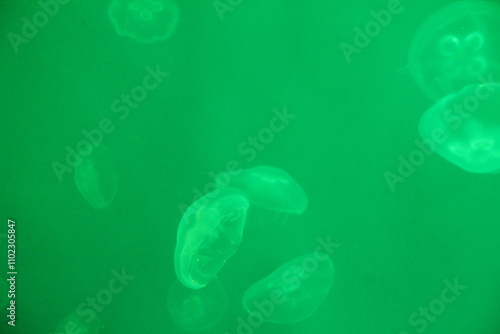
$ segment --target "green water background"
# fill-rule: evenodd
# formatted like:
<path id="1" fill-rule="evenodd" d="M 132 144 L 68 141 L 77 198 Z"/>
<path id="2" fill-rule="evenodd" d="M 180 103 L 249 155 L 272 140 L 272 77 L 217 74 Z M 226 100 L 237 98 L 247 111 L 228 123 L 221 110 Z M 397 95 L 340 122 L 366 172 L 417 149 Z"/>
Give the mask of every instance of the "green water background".
<path id="1" fill-rule="evenodd" d="M 113 271 L 124 269 L 136 278 L 99 313 L 103 326 L 101 333 L 183 333 L 170 318 L 166 306 L 168 290 L 175 280 L 173 257 L 180 204 L 191 204 L 195 188 L 201 189 L 212 180 L 208 173 L 224 171 L 228 161 L 237 160 L 243 168 L 267 164 L 286 170 L 303 186 L 311 202 L 305 214 L 288 218 L 284 228 L 264 212 L 251 215 L 240 249 L 218 275 L 231 303 L 219 325 L 206 333 L 236 333 L 238 316 L 245 317 L 240 298 L 246 288 L 284 262 L 314 250 L 318 238 L 330 238 L 340 246 L 332 256 L 337 270 L 333 287 L 324 303 L 313 316 L 300 323 L 282 326 L 267 324 L 253 330 L 257 333 L 419 333 L 408 317 L 440 296 L 445 280 L 457 280 L 468 288 L 427 326 L 426 333 L 499 333 L 499 176 L 470 174 L 433 155 L 392 192 L 384 178 L 385 171 L 397 172 L 399 154 L 407 157 L 414 149 L 420 115 L 432 104 L 415 85 L 406 67 L 409 46 L 416 29 L 430 14 L 452 1 L 402 1 L 404 9 L 348 65 L 338 45 L 342 42 L 353 43 L 354 30 L 373 19 L 369 11 L 385 9 L 388 1 L 243 1 L 221 21 L 209 0 L 180 2 L 181 19 L 174 35 L 167 41 L 144 45 L 117 35 L 107 16 L 108 1 L 73 1 L 61 7 L 59 13 L 15 54 L 6 37 L 0 39 L 1 96 L 1 198 L 2 225 L 9 217 L 17 222 L 18 304 L 16 329 L 6 326 L 2 311 L 1 333 L 50 333 L 68 313 L 107 286 Z M 114 203 L 105 210 L 93 210 L 78 192 L 71 172 L 60 183 L 51 165 L 55 160 L 64 163 L 67 146 L 75 147 L 84 137 L 80 131 L 96 128 L 102 118 L 110 118 L 117 128 L 102 141 L 113 154 L 121 181 Z M 142 82 L 147 66 L 158 66 L 171 75 L 122 121 L 110 109 L 111 102 Z M 240 144 L 269 125 L 275 107 L 297 116 L 251 161 L 237 151 Z M 34 1 L 1 2 L 1 36 L 20 31 L 21 19 L 40 10 Z"/>

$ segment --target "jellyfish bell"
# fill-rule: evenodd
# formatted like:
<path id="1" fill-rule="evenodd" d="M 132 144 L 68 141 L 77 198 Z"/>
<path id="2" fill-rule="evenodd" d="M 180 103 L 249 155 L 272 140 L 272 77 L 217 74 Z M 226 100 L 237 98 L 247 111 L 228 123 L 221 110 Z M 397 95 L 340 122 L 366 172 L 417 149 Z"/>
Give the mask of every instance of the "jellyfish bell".
<path id="1" fill-rule="evenodd" d="M 173 33 L 178 23 L 180 14 L 178 5 L 172 0 L 112 0 L 108 9 L 108 15 L 117 33 L 123 36 L 127 36 L 140 43 L 152 43 L 168 39 Z"/>
<path id="2" fill-rule="evenodd" d="M 263 320 L 270 323 L 283 324 L 293 323 L 304 320 L 312 315 L 324 301 L 330 290 L 333 283 L 334 275 L 334 266 L 329 256 L 325 255 L 319 256 L 313 252 L 296 258 L 283 264 L 267 276 L 255 283 L 246 290 L 243 299 L 243 304 L 246 311 L 251 314 L 259 311 L 263 304 L 267 303 L 274 302 L 274 310 L 267 315 Z"/>
<path id="3" fill-rule="evenodd" d="M 201 289 L 214 279 L 225 263 L 236 251 L 242 239 L 243 230 L 246 223 L 248 209 L 250 204 L 246 195 L 240 190 L 233 188 L 224 188 L 207 194 L 192 204 L 184 214 L 179 225 L 174 258 L 176 274 L 181 283 L 192 289 Z"/>
<path id="4" fill-rule="evenodd" d="M 477 84 L 466 86 L 458 92 L 450 95 L 438 101 L 422 115 L 419 125 L 419 131 L 422 138 L 427 139 L 432 138 L 437 129 L 443 133 L 440 140 L 434 140 L 435 151 L 443 158 L 466 171 L 474 173 L 497 173 L 500 169 L 500 115 L 497 110 L 500 103 L 500 84 L 492 84 L 482 85 Z"/>
<path id="5" fill-rule="evenodd" d="M 178 327 L 188 332 L 198 332 L 205 331 L 215 326 L 221 319 L 228 307 L 228 297 L 223 287 L 216 278 L 201 289 L 192 289 L 188 288 L 176 280 L 169 290 L 167 308 L 171 317 Z"/>
<path id="6" fill-rule="evenodd" d="M 306 209 L 308 205 L 308 198 L 301 186 L 297 183 L 293 177 L 283 170 L 275 167 L 267 166 L 263 165 L 243 170 L 236 174 L 233 171 L 232 176 L 228 173 L 221 174 L 216 178 L 216 182 L 219 187 L 229 186 L 241 189 L 248 197 L 251 203 L 269 209 L 285 213 L 302 214 Z"/>
<path id="7" fill-rule="evenodd" d="M 91 153 L 87 156 L 82 157 L 80 164 L 76 166 L 74 175 L 77 188 L 86 201 L 95 209 L 103 209 L 109 207 L 112 203 L 117 193 L 119 184 L 119 177 L 117 171 L 111 152 L 102 144 L 93 148 Z"/>
<path id="8" fill-rule="evenodd" d="M 457 92 L 464 87 L 471 84 L 477 83 L 480 77 L 497 76 L 500 72 L 500 57 L 497 51 L 497 47 L 500 43 L 500 37 L 497 33 L 497 28 L 500 24 L 500 6 L 492 2 L 480 1 L 458 1 L 445 7 L 429 17 L 421 25 L 414 36 L 409 50 L 408 63 L 413 79 L 426 96 L 435 101 L 447 95 Z"/>
<path id="9" fill-rule="evenodd" d="M 67 315 L 58 325 L 54 333 L 55 334 L 77 333 L 86 334 L 98 334 L 100 330 L 101 326 L 101 321 L 99 317 L 95 312 L 93 315 L 85 316 L 81 315 L 79 311 L 74 311 Z"/>

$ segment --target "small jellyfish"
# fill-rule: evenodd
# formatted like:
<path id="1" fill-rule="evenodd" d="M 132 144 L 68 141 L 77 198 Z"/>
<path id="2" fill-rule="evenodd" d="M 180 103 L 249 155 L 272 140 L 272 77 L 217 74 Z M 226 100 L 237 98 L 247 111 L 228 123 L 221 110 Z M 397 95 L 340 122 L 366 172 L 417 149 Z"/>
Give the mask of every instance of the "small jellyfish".
<path id="1" fill-rule="evenodd" d="M 496 75 L 500 74 L 500 57 L 498 51 L 498 45 L 500 45 L 500 35 L 496 32 L 500 22 L 500 6 L 491 2 L 479 1 L 459 1 L 449 5 L 432 15 L 420 26 L 413 39 L 409 53 L 409 68 L 414 79 L 421 90 L 431 99 L 435 101 L 449 94 L 454 93 L 466 86 L 477 82 L 480 76 Z"/>
<path id="2" fill-rule="evenodd" d="M 217 279 L 214 279 L 202 289 L 195 290 L 187 288 L 178 281 L 173 284 L 168 294 L 168 310 L 171 317 L 180 329 L 189 332 L 199 332 L 207 330 L 215 326 L 224 314 L 228 306 L 228 298 L 224 289 Z"/>
<path id="3" fill-rule="evenodd" d="M 65 317 L 58 325 L 54 333 L 55 334 L 66 334 L 70 333 L 87 334 L 98 334 L 101 326 L 101 322 L 96 313 L 95 314 L 84 317 L 77 312 L 79 311 L 74 311 Z"/>
<path id="4" fill-rule="evenodd" d="M 499 111 L 500 101 L 500 84 L 492 83 L 488 84 L 479 84 L 466 86 L 461 90 L 442 99 L 425 112 L 420 121 L 419 130 L 421 137 L 443 158 L 465 170 L 474 173 L 497 173 L 500 169 L 500 115 Z"/>
<path id="5" fill-rule="evenodd" d="M 243 170 L 239 172 L 225 173 L 220 174 L 216 179 L 217 186 L 221 188 L 228 186 L 240 189 L 246 193 L 252 203 L 269 209 L 287 213 L 302 214 L 306 209 L 308 205 L 308 198 L 304 191 L 296 181 L 286 172 L 278 168 L 267 166 L 258 166 L 253 168 Z"/>
<path id="6" fill-rule="evenodd" d="M 233 188 L 224 188 L 210 193 L 199 199 L 189 207 L 183 216 L 179 225 L 177 236 L 177 242 L 174 255 L 175 269 L 178 279 L 187 287 L 193 289 L 201 289 L 216 276 L 225 263 L 235 252 L 241 241 L 247 215 L 247 211 L 250 205 L 247 196 L 240 190 Z"/>
<path id="7" fill-rule="evenodd" d="M 83 156 L 80 164 L 75 167 L 75 182 L 78 189 L 87 202 L 94 208 L 98 209 L 102 209 L 110 206 L 116 195 L 118 188 L 119 180 L 115 165 L 110 151 L 102 145 L 93 148 L 91 152 L 88 156 Z"/>
<path id="8" fill-rule="evenodd" d="M 168 39 L 173 33 L 177 25 L 179 18 L 179 9 L 176 3 L 172 0 L 112 0 L 109 6 L 108 13 L 110 19 L 119 35 L 127 36 L 141 43 L 150 43 Z"/>
<path id="9" fill-rule="evenodd" d="M 248 313 L 267 322 L 281 324 L 297 322 L 310 317 L 324 301 L 333 283 L 334 275 L 334 266 L 329 256 L 324 254 L 310 253 L 292 260 L 282 265 L 266 277 L 251 286 L 245 293 L 243 299 L 243 305 Z"/>

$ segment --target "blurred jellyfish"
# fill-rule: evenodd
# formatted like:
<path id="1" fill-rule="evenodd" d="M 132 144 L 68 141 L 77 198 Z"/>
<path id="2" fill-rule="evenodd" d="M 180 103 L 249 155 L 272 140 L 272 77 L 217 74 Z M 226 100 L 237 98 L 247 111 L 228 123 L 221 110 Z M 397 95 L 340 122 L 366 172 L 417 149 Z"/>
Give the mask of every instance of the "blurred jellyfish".
<path id="1" fill-rule="evenodd" d="M 248 199 L 244 193 L 234 188 L 225 188 L 208 194 L 198 200 L 190 206 L 183 216 L 179 225 L 177 236 L 177 242 L 174 257 L 175 268 L 178 279 L 187 287 L 193 289 L 198 289 L 202 288 L 217 275 L 225 263 L 236 251 L 242 239 L 243 230 L 246 222 L 247 212 L 249 205 Z"/>
<path id="2" fill-rule="evenodd" d="M 87 202 L 94 208 L 98 209 L 102 209 L 110 206 L 114 199 L 118 189 L 119 180 L 115 165 L 110 151 L 102 145 L 93 148 L 89 155 L 83 157 L 81 162 L 75 169 L 75 182 L 78 189 Z"/>
<path id="3" fill-rule="evenodd" d="M 86 334 L 98 334 L 101 326 L 101 322 L 96 313 L 93 313 L 93 315 L 85 317 L 81 316 L 76 310 L 68 315 L 60 322 L 55 331 L 54 334 L 67 334 L 71 333 Z"/>
<path id="4" fill-rule="evenodd" d="M 306 194 L 299 184 L 288 173 L 281 169 L 274 167 L 262 165 L 237 172 L 227 173 L 221 173 L 216 179 L 217 186 L 221 188 L 228 186 L 240 189 L 247 195 L 251 203 L 277 212 L 275 220 L 281 220 L 282 226 L 290 214 L 302 214 L 306 209 L 308 205 L 308 198 Z"/>
<path id="5" fill-rule="evenodd" d="M 412 75 L 419 88 L 431 99 L 435 101 L 451 93 L 455 93 L 464 87 L 478 82 L 478 77 L 492 75 L 496 77 L 500 72 L 500 36 L 497 32 L 500 22 L 500 6 L 492 2 L 478 1 L 459 1 L 449 5 L 432 15 L 420 26 L 413 39 L 409 53 L 409 66 Z"/>
<path id="6" fill-rule="evenodd" d="M 115 29 L 119 35 L 127 36 L 141 43 L 150 43 L 168 39 L 173 33 L 177 25 L 180 15 L 178 5 L 172 0 L 112 0 L 109 6 L 108 15 L 113 24 Z"/>
<path id="7" fill-rule="evenodd" d="M 430 109 L 425 112 L 420 121 L 419 130 L 421 136 L 427 144 L 433 148 L 440 156 L 464 170 L 474 173 L 497 173 L 500 169 L 500 84 L 477 84 L 467 86 L 456 93 L 448 96 L 435 103 Z"/>
<path id="8" fill-rule="evenodd" d="M 170 315 L 176 324 L 182 329 L 188 332 L 199 332 L 207 330 L 215 326 L 219 321 L 227 309 L 228 303 L 228 298 L 224 289 L 216 278 L 203 288 L 195 290 L 186 287 L 177 280 L 171 288 L 168 295 L 168 310 Z"/>
<path id="9" fill-rule="evenodd" d="M 294 323 L 310 317 L 324 301 L 333 283 L 334 275 L 334 266 L 329 256 L 325 254 L 311 253 L 294 259 L 282 265 L 266 277 L 252 285 L 245 293 L 243 299 L 243 304 L 246 311 L 255 317 L 263 318 L 263 321 L 280 324 Z"/>

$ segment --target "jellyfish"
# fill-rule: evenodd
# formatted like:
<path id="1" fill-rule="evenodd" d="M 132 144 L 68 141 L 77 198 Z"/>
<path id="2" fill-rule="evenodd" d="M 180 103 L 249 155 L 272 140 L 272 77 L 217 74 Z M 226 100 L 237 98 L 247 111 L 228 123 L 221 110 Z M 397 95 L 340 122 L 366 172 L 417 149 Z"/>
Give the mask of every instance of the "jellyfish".
<path id="1" fill-rule="evenodd" d="M 474 173 L 497 173 L 500 169 L 500 113 L 498 112 L 500 104 L 500 84 L 482 84 L 468 85 L 456 93 L 448 96 L 435 103 L 430 109 L 425 112 L 420 121 L 419 130 L 421 136 L 440 156 L 464 170 Z"/>
<path id="2" fill-rule="evenodd" d="M 311 316 L 323 302 L 328 294 L 333 283 L 334 275 L 334 266 L 329 256 L 324 254 L 310 253 L 294 259 L 282 265 L 266 277 L 252 285 L 245 293 L 243 299 L 243 305 L 245 309 L 252 317 L 261 318 L 266 322 L 284 324 L 301 321 Z"/>
<path id="3" fill-rule="evenodd" d="M 180 16 L 177 4 L 172 0 L 112 0 L 109 6 L 108 13 L 110 19 L 119 35 L 127 36 L 141 43 L 151 43 L 168 39 L 173 33 L 177 25 Z"/>
<path id="4" fill-rule="evenodd" d="M 445 7 L 428 18 L 419 28 L 413 38 L 409 53 L 408 65 L 413 78 L 425 95 L 434 101 L 459 90 L 468 85 L 477 83 L 479 77 L 494 76 L 500 74 L 500 57 L 498 51 L 500 39 L 497 29 L 500 24 L 500 6 L 491 2 L 479 1 L 459 1 Z"/>
<path id="5" fill-rule="evenodd" d="M 196 201 L 187 209 L 180 222 L 178 230 L 174 259 L 176 275 L 182 284 L 191 289 L 198 289 L 202 288 L 217 275 L 225 263 L 236 251 L 242 239 L 243 230 L 246 222 L 248 208 L 250 204 L 246 195 L 240 190 L 233 188 L 226 188 L 209 193 Z"/>
<path id="6" fill-rule="evenodd" d="M 101 322 L 96 313 L 92 315 L 85 317 L 81 316 L 78 311 L 74 311 L 66 316 L 58 325 L 54 333 L 55 334 L 66 334 L 70 333 L 89 334 L 98 334 L 101 326 Z"/>
<path id="7" fill-rule="evenodd" d="M 75 182 L 78 189 L 84 198 L 93 208 L 102 209 L 110 206 L 114 199 L 118 189 L 119 179 L 111 152 L 102 144 L 93 148 L 87 156 L 83 156 L 80 164 L 75 167 Z"/>
<path id="8" fill-rule="evenodd" d="M 199 332 L 207 330 L 215 326 L 224 314 L 228 306 L 228 298 L 224 289 L 218 280 L 214 279 L 203 288 L 195 290 L 187 288 L 177 280 L 172 286 L 168 294 L 168 310 L 171 317 L 180 329 L 189 332 Z"/>
<path id="9" fill-rule="evenodd" d="M 243 170 L 238 173 L 221 173 L 215 180 L 218 187 L 222 188 L 226 186 L 234 187 L 240 189 L 246 193 L 251 203 L 277 212 L 275 220 L 281 220 L 282 226 L 290 214 L 302 214 L 306 209 L 308 205 L 308 198 L 304 191 L 301 187 L 288 173 L 281 169 L 269 166 L 258 166 L 252 168 Z"/>

